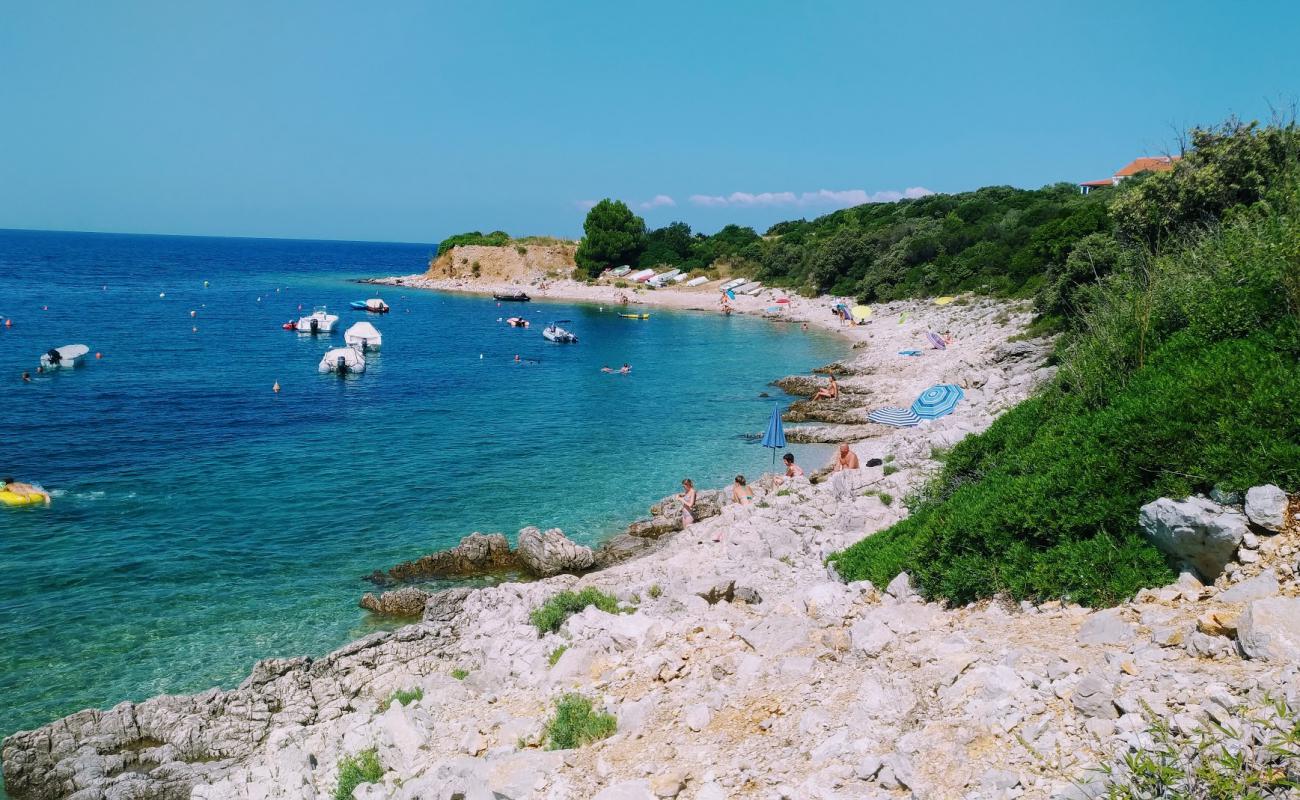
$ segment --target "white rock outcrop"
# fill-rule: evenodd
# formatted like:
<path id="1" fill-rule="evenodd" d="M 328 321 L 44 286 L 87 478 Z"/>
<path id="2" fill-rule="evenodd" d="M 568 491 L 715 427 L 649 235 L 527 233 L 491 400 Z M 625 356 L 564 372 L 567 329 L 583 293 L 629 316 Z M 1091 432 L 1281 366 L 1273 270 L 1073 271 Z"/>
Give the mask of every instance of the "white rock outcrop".
<path id="1" fill-rule="evenodd" d="M 1247 491 L 1244 509 L 1246 515 L 1252 523 L 1275 532 L 1282 530 L 1286 523 L 1286 514 L 1288 507 L 1288 497 L 1280 487 L 1270 484 L 1251 488 Z"/>
<path id="2" fill-rule="evenodd" d="M 1241 513 L 1200 497 L 1192 497 L 1182 500 L 1160 498 L 1141 507 L 1139 514 L 1139 522 L 1143 531 L 1159 549 L 1177 562 L 1191 567 L 1204 578 L 1212 580 L 1220 574 L 1228 562 L 1232 561 L 1248 528 L 1246 517 Z"/>

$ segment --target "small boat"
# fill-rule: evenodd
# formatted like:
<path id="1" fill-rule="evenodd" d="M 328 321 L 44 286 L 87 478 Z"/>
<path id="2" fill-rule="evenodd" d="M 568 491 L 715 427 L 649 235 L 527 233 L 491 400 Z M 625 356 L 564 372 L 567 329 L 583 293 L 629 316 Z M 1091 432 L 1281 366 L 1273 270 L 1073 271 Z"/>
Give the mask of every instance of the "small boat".
<path id="1" fill-rule="evenodd" d="M 333 373 L 343 376 L 351 374 L 363 374 L 366 369 L 366 361 L 361 351 L 353 347 L 344 347 L 327 350 L 319 365 L 318 371 L 323 374 L 328 373 Z"/>
<path id="2" fill-rule="evenodd" d="M 559 322 L 568 322 L 568 320 L 559 320 L 561 321 L 551 323 L 543 329 L 542 333 L 543 337 L 549 341 L 557 343 L 578 343 L 578 337 L 564 328 L 559 327 Z"/>
<path id="3" fill-rule="evenodd" d="M 391 310 L 387 303 L 380 298 L 372 298 L 364 301 L 354 301 L 350 303 L 350 307 L 354 310 L 365 311 L 375 313 L 387 313 Z"/>
<path id="4" fill-rule="evenodd" d="M 297 328 L 297 324 L 298 324 L 296 320 L 291 320 L 286 322 L 282 325 L 282 329 L 291 331 L 295 331 Z"/>
<path id="5" fill-rule="evenodd" d="M 527 302 L 531 300 L 528 294 L 521 292 L 513 294 L 502 294 L 494 293 L 493 296 L 494 300 L 501 302 Z"/>
<path id="6" fill-rule="evenodd" d="M 344 341 L 347 346 L 357 349 L 364 353 L 368 351 L 377 350 L 382 346 L 382 337 L 379 331 L 369 322 L 362 321 L 356 323 L 347 329 L 344 334 Z"/>
<path id="7" fill-rule="evenodd" d="M 662 287 L 682 273 L 679 269 L 674 269 L 655 275 L 647 281 L 647 284 L 656 287 Z"/>
<path id="8" fill-rule="evenodd" d="M 653 269 L 646 269 L 631 273 L 627 277 L 627 279 L 632 282 L 643 282 L 647 281 L 654 276 L 655 273 Z"/>
<path id="9" fill-rule="evenodd" d="M 90 350 L 87 346 L 79 344 L 73 344 L 51 349 L 40 357 L 40 365 L 48 369 L 61 368 L 71 368 L 79 366 Z"/>
<path id="10" fill-rule="evenodd" d="M 610 274 L 612 277 L 619 278 L 623 277 L 629 274 L 633 269 L 629 266 L 625 265 L 611 271 Z"/>
<path id="11" fill-rule="evenodd" d="M 646 320 L 650 318 L 650 314 L 646 313 L 638 314 L 631 314 L 621 313 L 617 316 L 627 319 L 635 319 Z"/>
<path id="12" fill-rule="evenodd" d="M 734 289 L 744 285 L 749 282 L 747 278 L 735 278 L 721 285 L 720 289 L 724 291 Z"/>
<path id="13" fill-rule="evenodd" d="M 339 319 L 337 315 L 328 314 L 324 306 L 314 309 L 312 314 L 299 319 L 296 324 L 296 328 L 300 333 L 321 334 L 331 334 Z"/>
<path id="14" fill-rule="evenodd" d="M 761 282 L 753 281 L 744 284 L 732 290 L 735 294 L 746 295 L 754 294 L 761 290 L 762 286 Z"/>
<path id="15" fill-rule="evenodd" d="M 693 287 L 702 285 L 708 282 L 710 280 L 705 276 L 699 276 L 686 282 L 686 287 Z"/>
<path id="16" fill-rule="evenodd" d="M 513 327 L 525 328 L 529 327 L 529 321 L 521 317 L 511 317 L 506 320 L 507 324 Z"/>

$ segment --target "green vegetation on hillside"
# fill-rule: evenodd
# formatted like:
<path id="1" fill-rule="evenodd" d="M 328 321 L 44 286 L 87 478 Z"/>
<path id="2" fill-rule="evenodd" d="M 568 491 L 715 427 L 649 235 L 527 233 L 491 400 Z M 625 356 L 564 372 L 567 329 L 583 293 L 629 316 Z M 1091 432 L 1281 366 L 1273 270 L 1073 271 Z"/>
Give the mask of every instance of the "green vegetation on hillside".
<path id="1" fill-rule="evenodd" d="M 558 631 L 562 624 L 571 616 L 592 605 L 600 610 L 609 613 L 616 613 L 618 609 L 618 602 L 616 598 L 593 587 L 588 587 L 576 593 L 567 590 L 560 592 L 530 613 L 530 621 L 538 630 L 540 634 Z"/>
<path id="2" fill-rule="evenodd" d="M 1300 161 L 1294 124 L 1263 127 L 1231 123 L 1192 135 L 1197 147 L 1173 172 L 1151 175 L 1115 197 L 1116 235 L 1092 237 L 1088 246 L 1108 255 L 1092 281 L 1078 280 L 1072 291 L 1070 329 L 1061 346 L 1059 375 L 1042 393 L 1008 412 L 983 434 L 965 439 L 949 453 L 941 474 L 911 504 L 911 517 L 831 557 L 843 577 L 884 583 L 903 570 L 911 572 L 927 596 L 961 603 L 1003 592 L 1019 599 L 1067 598 L 1091 605 L 1111 604 L 1173 577 L 1168 565 L 1137 529 L 1138 507 L 1160 496 L 1180 497 L 1218 485 L 1236 490 L 1267 481 L 1295 490 L 1300 481 L 1300 196 Z"/>
<path id="3" fill-rule="evenodd" d="M 547 724 L 545 734 L 548 750 L 572 749 L 607 738 L 617 731 L 617 719 L 610 714 L 596 710 L 591 699 L 576 693 L 567 693 L 556 702 L 556 714 Z"/>
<path id="4" fill-rule="evenodd" d="M 450 251 L 453 247 L 470 245 L 491 246 L 504 246 L 512 242 L 512 238 L 505 231 L 495 231 L 488 234 L 484 234 L 478 231 L 472 231 L 451 236 L 443 240 L 439 245 L 437 255 L 442 255 Z"/>

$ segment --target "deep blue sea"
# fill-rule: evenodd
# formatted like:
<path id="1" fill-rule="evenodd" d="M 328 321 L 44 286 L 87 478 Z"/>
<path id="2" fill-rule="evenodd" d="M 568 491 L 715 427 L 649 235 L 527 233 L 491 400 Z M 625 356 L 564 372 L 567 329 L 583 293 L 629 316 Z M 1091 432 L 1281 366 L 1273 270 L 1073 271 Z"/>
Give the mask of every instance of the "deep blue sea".
<path id="1" fill-rule="evenodd" d="M 379 624 L 356 607 L 365 573 L 453 544 L 472 530 L 514 533 L 523 525 L 556 526 L 589 544 L 617 530 L 690 475 L 702 486 L 722 486 L 737 472 L 760 473 L 772 454 L 743 436 L 763 429 L 774 401 L 760 398 L 771 379 L 833 360 L 844 346 L 829 337 L 757 319 L 655 311 L 647 322 L 626 320 L 593 305 L 536 302 L 502 307 L 487 299 L 356 285 L 351 278 L 423 271 L 432 248 L 424 245 L 140 236 L 0 231 L 0 317 L 14 322 L 0 331 L 0 473 L 42 484 L 56 495 L 52 508 L 0 510 L 0 736 L 87 707 L 237 683 L 260 657 L 322 654 Z M 344 380 L 316 372 L 321 355 L 361 318 L 375 323 L 385 338 L 364 376 Z M 84 342 L 103 359 L 23 383 L 48 347 Z M 549 344 L 533 329 L 508 328 L 499 319 L 522 310 L 535 320 L 568 319 L 581 341 L 576 347 Z M 282 330 L 281 324 L 322 303 L 341 317 L 338 333 L 316 338 Z M 346 303 L 379 294 L 393 307 L 385 317 L 349 311 Z M 601 374 L 600 366 L 632 363 L 629 376 Z"/>

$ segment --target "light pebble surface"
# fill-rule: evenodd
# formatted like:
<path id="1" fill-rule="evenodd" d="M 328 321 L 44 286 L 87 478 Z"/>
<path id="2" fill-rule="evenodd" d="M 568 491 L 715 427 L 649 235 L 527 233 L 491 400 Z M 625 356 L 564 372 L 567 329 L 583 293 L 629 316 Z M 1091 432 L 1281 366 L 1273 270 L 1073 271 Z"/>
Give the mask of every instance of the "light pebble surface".
<path id="1" fill-rule="evenodd" d="M 655 553 L 595 573 L 442 593 L 431 598 L 421 623 L 359 641 L 315 662 L 297 658 L 263 662 L 239 689 L 125 704 L 107 712 L 87 712 L 7 740 L 4 755 L 9 788 L 31 798 L 176 795 L 213 800 L 315 797 L 334 793 L 340 758 L 374 746 L 386 771 L 381 783 L 357 788 L 356 798 L 702 798 L 1045 798 L 1065 796 L 1086 771 L 1145 741 L 1144 706 L 1192 728 L 1269 696 L 1300 700 L 1296 663 L 1282 658 L 1292 643 L 1280 600 L 1297 596 L 1295 526 L 1260 541 L 1256 563 L 1238 565 L 1209 587 L 1189 575 L 1171 587 L 1154 587 L 1114 610 L 1094 612 L 1054 601 L 1040 606 L 994 601 L 953 609 L 922 601 L 905 578 L 884 587 L 839 581 L 824 565 L 824 557 L 906 516 L 902 503 L 883 504 L 878 492 L 902 499 L 935 470 L 931 453 L 983 428 L 1053 373 L 1044 363 L 1049 342 L 1007 342 L 1031 317 L 1025 306 L 975 300 L 946 308 L 918 302 L 878 305 L 872 323 L 851 332 L 866 345 L 855 352 L 845 385 L 860 406 L 905 405 L 931 382 L 957 382 L 968 393 L 954 415 L 910 430 L 866 426 L 854 447 L 862 459 L 891 456 L 898 472 L 866 467 L 848 499 L 835 499 L 830 486 L 802 481 L 780 492 L 760 489 L 756 505 L 735 507 L 669 537 Z M 543 750 L 543 725 L 559 695 L 579 691 L 618 718 L 616 735 L 574 751 Z M 614 593 L 632 613 L 608 614 L 590 607 L 542 638 L 528 622 L 529 612 L 557 591 L 591 586 Z M 1233 622 L 1252 603 L 1263 603 L 1251 617 L 1250 637 L 1270 659 L 1243 657 L 1232 639 L 1198 631 L 1198 618 L 1213 612 Z M 1266 570 L 1273 569 L 1278 593 L 1245 604 L 1222 602 L 1219 593 Z M 952 332 L 954 346 L 913 359 L 896 355 L 930 329 Z M 422 687 L 423 699 L 379 709 L 394 690 Z M 790 314 L 817 321 L 825 302 L 800 300 Z M 727 586 L 756 602 L 715 601 Z M 659 290 L 653 302 L 684 303 L 674 290 Z M 547 657 L 560 645 L 568 648 L 552 667 Z"/>

